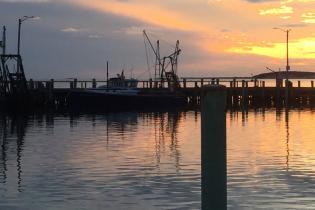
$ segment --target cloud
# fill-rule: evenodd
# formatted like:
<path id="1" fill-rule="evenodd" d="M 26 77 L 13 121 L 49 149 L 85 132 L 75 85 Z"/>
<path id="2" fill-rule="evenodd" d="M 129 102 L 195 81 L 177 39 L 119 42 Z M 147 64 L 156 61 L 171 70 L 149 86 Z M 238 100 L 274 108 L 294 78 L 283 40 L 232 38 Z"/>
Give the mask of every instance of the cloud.
<path id="1" fill-rule="evenodd" d="M 238 47 L 234 47 L 228 50 L 230 52 L 245 54 L 254 54 L 273 57 L 276 58 L 283 58 L 285 55 L 286 43 L 282 42 L 280 43 L 274 43 L 269 46 L 260 45 L 256 43 L 244 43 L 244 45 Z M 308 52 L 312 52 L 315 47 L 315 38 L 313 37 L 306 37 L 304 38 L 290 41 L 289 46 L 289 51 L 290 57 L 298 59 L 314 59 L 314 54 L 306 53 Z"/>
<path id="2" fill-rule="evenodd" d="M 273 8 L 264 10 L 260 10 L 259 13 L 261 15 L 274 15 L 285 14 L 289 14 L 293 13 L 293 8 L 285 5 L 283 5 L 278 8 Z"/>
<path id="3" fill-rule="evenodd" d="M 0 2 L 11 3 L 46 3 L 51 1 L 49 0 L 0 0 Z"/>
<path id="4" fill-rule="evenodd" d="M 305 19 L 302 20 L 302 22 L 307 23 L 315 23 L 315 13 L 313 12 L 306 12 L 308 13 L 304 13 L 300 16 Z"/>
<path id="5" fill-rule="evenodd" d="M 63 32 L 68 33 L 76 33 L 84 30 L 82 29 L 70 27 L 66 28 L 60 30 Z"/>
<path id="6" fill-rule="evenodd" d="M 7 51 L 16 52 L 16 28 L 17 17 L 30 14 L 42 17 L 41 21 L 28 22 L 23 25 L 23 35 L 22 48 L 25 67 L 27 74 L 33 77 L 79 77 L 88 78 L 104 76 L 104 60 L 110 60 L 113 75 L 125 65 L 126 69 L 135 68 L 135 75 L 146 69 L 145 49 L 143 42 L 142 30 L 146 28 L 153 43 L 158 39 L 168 41 L 172 44 L 179 38 L 183 50 L 180 59 L 180 69 L 181 75 L 218 74 L 236 74 L 238 69 L 256 69 L 256 62 L 264 68 L 266 62 L 271 60 L 280 62 L 284 55 L 284 47 L 280 41 L 284 41 L 284 34 L 274 32 L 271 27 L 280 26 L 288 28 L 299 27 L 290 35 L 290 39 L 298 40 L 311 38 L 313 32 L 310 25 L 301 21 L 305 19 L 309 20 L 313 18 L 310 10 L 312 2 L 296 0 L 291 2 L 286 1 L 220 0 L 222 1 L 212 0 L 210 5 L 207 0 L 183 0 L 165 1 L 153 0 L 149 1 L 139 0 L 91 0 L 87 1 L 79 0 L 12 0 L 0 0 L 0 14 L 1 24 L 7 25 L 9 46 Z M 305 51 L 291 47 L 290 55 L 298 54 L 302 57 L 311 57 L 315 58 L 314 54 L 305 52 L 313 52 L 314 47 L 305 47 Z M 305 39 L 304 42 L 299 42 L 300 48 L 304 48 Z M 312 69 L 313 65 L 306 65 L 305 69 Z M 265 15 L 258 14 L 262 9 Z M 11 2 L 28 2 L 19 4 Z M 288 14 L 281 13 L 287 10 Z M 242 49 L 233 51 L 229 49 Z M 50 2 L 41 4 L 38 2 Z"/>
<path id="7" fill-rule="evenodd" d="M 246 0 L 247 2 L 256 3 L 270 2 L 274 2 L 278 0 Z"/>
<path id="8" fill-rule="evenodd" d="M 296 28 L 307 27 L 307 24 L 301 23 L 297 23 L 295 24 L 289 24 L 283 25 L 283 27 L 290 28 Z"/>

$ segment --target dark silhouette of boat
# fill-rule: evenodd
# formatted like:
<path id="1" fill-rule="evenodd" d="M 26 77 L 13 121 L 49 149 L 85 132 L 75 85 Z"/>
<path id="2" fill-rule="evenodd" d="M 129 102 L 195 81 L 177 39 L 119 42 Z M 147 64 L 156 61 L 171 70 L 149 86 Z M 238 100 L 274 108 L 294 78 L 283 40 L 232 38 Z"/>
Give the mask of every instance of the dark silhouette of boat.
<path id="1" fill-rule="evenodd" d="M 103 109 L 119 109 L 142 108 L 152 108 L 156 107 L 161 108 L 185 105 L 187 102 L 187 98 L 179 92 L 180 86 L 179 80 L 177 75 L 178 57 L 181 51 L 179 47 L 179 41 L 176 42 L 175 50 L 169 56 L 161 56 L 160 51 L 159 40 L 157 43 L 156 50 L 154 47 L 145 31 L 143 31 L 145 41 L 149 42 L 149 44 L 155 56 L 155 76 L 152 82 L 160 85 L 153 88 L 143 89 L 137 88 L 138 80 L 133 78 L 126 79 L 123 71 L 114 78 L 110 78 L 105 86 L 101 86 L 97 88 L 85 89 L 74 89 L 69 95 L 68 99 L 71 106 L 82 108 L 86 108 L 95 107 Z M 167 89 L 163 84 L 167 83 Z"/>
<path id="2" fill-rule="evenodd" d="M 117 77 L 108 79 L 108 85 L 100 86 L 96 88 L 82 89 L 73 89 L 70 93 L 68 97 L 69 102 L 70 106 L 80 108 L 98 108 L 106 110 L 111 109 L 133 109 L 154 107 L 159 108 L 157 107 L 180 106 L 185 105 L 187 101 L 185 97 L 181 95 L 177 92 L 172 91 L 168 88 L 164 88 L 148 89 L 148 90 L 137 88 L 138 80 L 133 78 L 129 79 L 126 79 L 123 72 L 117 75 Z"/>

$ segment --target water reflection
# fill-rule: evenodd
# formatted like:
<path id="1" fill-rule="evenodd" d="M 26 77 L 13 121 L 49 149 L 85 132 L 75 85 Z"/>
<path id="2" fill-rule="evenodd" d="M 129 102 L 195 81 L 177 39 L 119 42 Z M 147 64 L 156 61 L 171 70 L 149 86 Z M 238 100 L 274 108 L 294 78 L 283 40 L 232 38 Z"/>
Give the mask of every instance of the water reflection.
<path id="1" fill-rule="evenodd" d="M 68 113 L 17 115 L 0 115 L 0 194 L 1 200 L 0 209 L 49 209 L 53 208 L 70 209 L 195 209 L 201 209 L 201 194 L 200 111 L 179 111 L 177 112 L 136 112 L 93 114 L 78 114 Z M 312 124 L 315 119 L 315 112 L 311 110 L 266 109 L 244 110 L 229 110 L 227 115 L 228 157 L 228 209 L 305 209 L 314 207 L 315 193 L 312 187 L 315 185 L 315 148 L 313 139 L 314 131 Z"/>
<path id="2" fill-rule="evenodd" d="M 286 142 L 287 158 L 286 163 L 287 167 L 287 171 L 289 168 L 289 161 L 290 155 L 289 140 L 290 133 L 289 130 L 289 109 L 287 108 L 285 108 L 285 119 L 286 135 Z"/>
<path id="3" fill-rule="evenodd" d="M 6 155 L 7 147 L 7 140 L 6 142 L 7 136 L 7 130 L 5 128 L 7 127 L 6 123 L 7 125 L 6 119 L 3 117 L 1 117 L 1 136 L 2 143 L 1 144 L 2 153 L 1 154 L 1 160 L 2 162 L 1 167 L 2 165 L 1 169 L 3 176 L 2 182 L 4 183 L 6 182 L 7 174 L 6 176 L 7 166 L 6 162 L 7 158 L 7 153 Z"/>
<path id="4" fill-rule="evenodd" d="M 9 155 L 8 154 L 9 150 L 13 148 L 14 141 L 16 141 L 15 152 L 16 150 L 16 160 L 17 182 L 17 190 L 20 191 L 22 190 L 22 159 L 24 143 L 24 139 L 26 131 L 27 123 L 27 117 L 22 115 L 16 116 L 10 116 L 12 117 L 2 115 L 0 116 L 1 120 L 0 128 L 1 130 L 1 158 L 2 166 L 1 168 L 3 176 L 2 182 L 6 184 L 7 178 L 7 174 L 8 170 L 7 163 Z"/>

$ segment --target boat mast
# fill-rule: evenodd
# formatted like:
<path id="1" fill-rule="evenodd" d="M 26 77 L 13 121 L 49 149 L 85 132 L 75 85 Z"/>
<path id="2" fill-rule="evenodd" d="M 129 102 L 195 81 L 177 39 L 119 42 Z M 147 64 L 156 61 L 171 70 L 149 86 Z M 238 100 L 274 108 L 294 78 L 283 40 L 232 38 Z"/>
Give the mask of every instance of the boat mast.
<path id="1" fill-rule="evenodd" d="M 107 60 L 106 65 L 106 83 L 108 89 L 109 83 L 109 63 Z"/>

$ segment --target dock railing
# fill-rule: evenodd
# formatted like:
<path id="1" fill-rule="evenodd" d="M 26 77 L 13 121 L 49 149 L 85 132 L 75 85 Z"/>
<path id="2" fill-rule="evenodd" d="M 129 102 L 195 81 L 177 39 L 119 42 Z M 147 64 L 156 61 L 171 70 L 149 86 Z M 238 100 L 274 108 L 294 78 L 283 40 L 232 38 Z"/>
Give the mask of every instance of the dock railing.
<path id="1" fill-rule="evenodd" d="M 268 87 L 276 87 L 276 81 L 271 79 L 266 80 L 256 79 L 249 77 L 182 77 L 179 81 L 181 88 L 187 89 L 194 88 L 200 88 L 206 85 L 223 85 L 228 88 L 257 87 L 263 88 Z M 30 79 L 28 82 L 28 87 L 31 89 L 39 89 L 45 87 L 52 86 L 53 88 L 74 89 L 79 88 L 83 89 L 88 88 L 95 88 L 100 86 L 107 85 L 107 80 L 98 80 L 94 79 L 86 80 L 73 79 L 69 80 L 56 80 L 52 79 L 46 80 L 36 80 Z M 151 80 L 139 80 L 138 83 L 138 88 L 150 89 L 163 88 L 168 88 L 168 84 L 165 80 L 164 82 Z M 292 87 L 305 87 L 314 88 L 314 80 L 301 79 L 303 80 L 291 80 L 292 84 Z M 284 82 L 281 85 L 281 87 L 285 87 Z"/>

